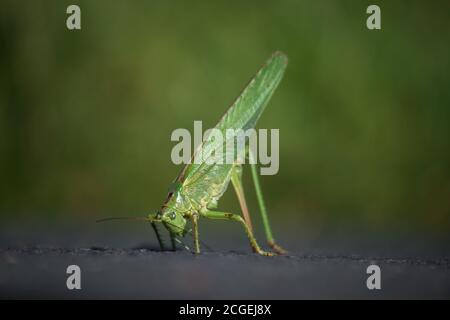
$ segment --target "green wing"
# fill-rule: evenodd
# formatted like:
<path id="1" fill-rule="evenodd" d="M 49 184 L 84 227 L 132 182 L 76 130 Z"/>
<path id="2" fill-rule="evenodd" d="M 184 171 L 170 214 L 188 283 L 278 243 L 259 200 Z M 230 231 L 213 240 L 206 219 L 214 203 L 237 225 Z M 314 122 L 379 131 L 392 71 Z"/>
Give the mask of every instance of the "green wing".
<path id="1" fill-rule="evenodd" d="M 241 129 L 246 130 L 255 127 L 256 123 L 282 78 L 287 65 L 287 56 L 280 52 L 275 52 L 258 72 L 223 116 L 215 128 L 221 131 L 225 138 L 225 129 Z M 196 150 L 191 163 L 187 165 L 181 173 L 177 180 L 182 184 L 183 193 L 193 200 L 202 201 L 200 200 L 208 201 L 212 198 L 218 199 L 224 192 L 229 181 L 230 174 L 233 164 L 218 164 L 207 161 L 208 157 L 202 159 L 202 154 L 213 155 L 217 155 L 221 151 L 231 150 L 225 146 L 228 141 L 216 141 L 213 139 L 206 139 Z"/>

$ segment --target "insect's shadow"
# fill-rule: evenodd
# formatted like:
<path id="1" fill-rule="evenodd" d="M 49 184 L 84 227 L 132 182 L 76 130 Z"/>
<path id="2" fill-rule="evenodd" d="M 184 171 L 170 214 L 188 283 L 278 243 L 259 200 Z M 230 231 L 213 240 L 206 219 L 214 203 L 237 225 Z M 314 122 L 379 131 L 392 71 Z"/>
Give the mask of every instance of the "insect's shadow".
<path id="1" fill-rule="evenodd" d="M 157 245 L 150 243 L 142 243 L 131 247 L 131 250 L 137 250 L 141 251 L 146 250 L 144 251 L 158 252 L 162 252 L 173 251 L 168 249 L 162 250 L 159 245 Z"/>
<path id="2" fill-rule="evenodd" d="M 165 253 L 170 252 L 180 254 L 178 253 L 182 253 L 196 255 L 193 251 L 187 251 L 182 248 L 178 247 L 174 251 L 170 248 L 166 248 L 163 250 L 157 245 L 150 243 L 142 243 L 137 245 L 130 248 L 129 250 L 138 253 L 147 252 L 156 253 L 160 253 L 164 252 Z M 230 250 L 228 251 L 216 251 L 206 249 L 208 250 L 203 250 L 199 256 L 228 256 L 255 257 L 259 258 L 260 256 L 255 253 L 250 253 L 250 252 Z M 282 257 L 287 258 L 292 257 L 289 255 L 283 255 Z"/>
<path id="3" fill-rule="evenodd" d="M 180 253 L 181 252 L 194 254 L 194 252 L 190 250 L 189 251 L 179 246 L 178 245 L 174 251 L 171 247 L 166 246 L 166 248 L 162 249 L 159 245 L 145 242 L 134 246 L 130 248 L 130 250 L 143 252 L 141 251 L 143 251 L 159 253 L 164 252 L 176 252 Z M 210 253 L 215 251 L 208 247 L 202 251 L 206 252 Z"/>
<path id="4" fill-rule="evenodd" d="M 149 243 L 141 243 L 130 248 L 130 250 L 137 251 L 144 251 L 161 253 L 162 252 L 186 252 L 188 251 L 181 249 L 183 248 L 177 247 L 174 251 L 171 247 L 167 247 L 163 249 L 159 246 L 160 245 Z"/>

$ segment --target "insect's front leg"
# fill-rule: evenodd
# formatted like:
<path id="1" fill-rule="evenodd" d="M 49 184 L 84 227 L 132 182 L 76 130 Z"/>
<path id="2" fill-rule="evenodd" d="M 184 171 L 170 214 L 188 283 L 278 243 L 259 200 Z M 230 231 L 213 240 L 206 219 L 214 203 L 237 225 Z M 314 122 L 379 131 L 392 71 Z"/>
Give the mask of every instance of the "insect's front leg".
<path id="1" fill-rule="evenodd" d="M 206 209 L 201 211 L 201 214 L 206 217 L 212 219 L 222 219 L 240 222 L 244 228 L 250 242 L 252 249 L 257 253 L 261 255 L 269 256 L 273 256 L 275 253 L 265 251 L 261 249 L 257 242 L 255 237 L 243 218 L 239 215 L 234 214 L 225 212 L 211 211 Z"/>
<path id="2" fill-rule="evenodd" d="M 172 249 L 172 251 L 176 251 L 176 244 L 175 235 L 172 233 L 170 233 L 170 237 Z"/>
<path id="3" fill-rule="evenodd" d="M 151 222 L 152 227 L 155 233 L 159 244 L 161 249 L 161 251 L 165 251 L 165 247 L 160 233 L 155 222 Z"/>
<path id="4" fill-rule="evenodd" d="M 194 242 L 195 252 L 197 254 L 201 253 L 200 252 L 199 240 L 198 229 L 198 215 L 197 213 L 193 213 L 191 217 L 193 233 Z"/>

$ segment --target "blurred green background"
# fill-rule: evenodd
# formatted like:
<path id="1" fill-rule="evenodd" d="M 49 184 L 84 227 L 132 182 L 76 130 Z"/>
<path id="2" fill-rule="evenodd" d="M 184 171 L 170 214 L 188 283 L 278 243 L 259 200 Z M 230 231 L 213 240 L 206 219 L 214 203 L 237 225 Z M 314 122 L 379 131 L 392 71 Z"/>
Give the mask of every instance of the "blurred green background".
<path id="1" fill-rule="evenodd" d="M 170 133 L 176 128 L 192 129 L 194 120 L 204 120 L 204 127 L 212 127 L 259 67 L 276 50 L 282 50 L 289 56 L 290 62 L 285 77 L 259 122 L 259 128 L 280 128 L 280 170 L 277 175 L 261 177 L 271 217 L 277 225 L 316 226 L 338 224 L 395 229 L 415 229 L 446 233 L 450 228 L 450 97 L 448 80 L 450 49 L 450 6 L 445 1 L 375 1 L 381 7 L 382 31 L 370 31 L 366 27 L 368 1 L 64 1 L 2 1 L 0 8 L 0 152 L 1 156 L 0 207 L 2 218 L 18 221 L 31 218 L 47 221 L 69 218 L 85 221 L 106 215 L 133 215 L 158 209 L 164 199 L 169 184 L 182 168 L 171 163 L 170 152 L 175 143 L 170 141 Z M 80 4 L 82 29 L 70 32 L 66 27 L 66 9 L 69 4 Z M 233 192 L 229 191 L 219 205 L 223 209 L 239 210 Z M 252 209 L 256 209 L 248 171 L 246 185 Z"/>

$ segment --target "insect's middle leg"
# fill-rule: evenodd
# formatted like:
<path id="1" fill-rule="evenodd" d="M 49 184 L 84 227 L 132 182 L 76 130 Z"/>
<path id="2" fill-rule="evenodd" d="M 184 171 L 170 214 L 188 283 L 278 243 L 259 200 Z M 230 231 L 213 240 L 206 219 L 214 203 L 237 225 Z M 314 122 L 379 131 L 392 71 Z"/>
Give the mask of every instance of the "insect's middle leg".
<path id="1" fill-rule="evenodd" d="M 194 241 L 195 253 L 199 254 L 200 252 L 199 240 L 198 229 L 198 216 L 196 213 L 192 215 L 192 223 L 193 235 Z"/>
<path id="2" fill-rule="evenodd" d="M 261 249 L 257 242 L 255 237 L 243 218 L 239 215 L 234 214 L 230 213 L 205 210 L 201 212 L 203 216 L 212 219 L 222 219 L 240 222 L 244 228 L 251 245 L 253 251 L 259 254 L 267 256 L 273 256 L 275 253 L 265 251 Z"/>

